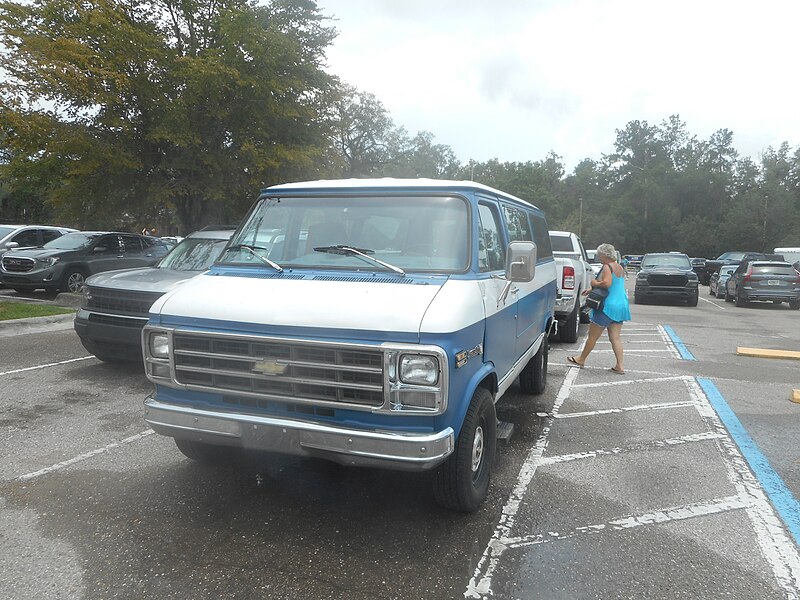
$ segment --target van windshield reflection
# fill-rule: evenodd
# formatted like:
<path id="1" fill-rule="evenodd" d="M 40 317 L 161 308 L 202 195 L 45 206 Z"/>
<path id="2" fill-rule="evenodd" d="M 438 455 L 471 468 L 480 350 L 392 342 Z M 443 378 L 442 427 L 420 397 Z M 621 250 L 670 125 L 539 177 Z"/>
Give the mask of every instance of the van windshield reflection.
<path id="1" fill-rule="evenodd" d="M 378 197 L 332 197 L 264 198 L 256 206 L 219 261 L 228 264 L 264 265 L 261 256 L 284 268 L 326 268 L 360 270 L 387 270 L 402 274 L 408 271 L 465 272 L 469 263 L 469 215 L 467 202 L 457 197 L 440 196 L 382 196 Z M 248 248 L 259 248 L 257 257 Z"/>

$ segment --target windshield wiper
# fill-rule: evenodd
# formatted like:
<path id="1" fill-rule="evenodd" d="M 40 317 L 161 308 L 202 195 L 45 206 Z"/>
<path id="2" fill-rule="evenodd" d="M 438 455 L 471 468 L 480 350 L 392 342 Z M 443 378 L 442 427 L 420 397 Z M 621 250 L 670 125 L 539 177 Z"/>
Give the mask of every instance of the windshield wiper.
<path id="1" fill-rule="evenodd" d="M 344 245 L 332 245 L 330 246 L 321 246 L 312 248 L 315 252 L 324 252 L 322 253 L 356 256 L 383 267 L 401 275 L 406 276 L 405 270 L 368 255 L 375 250 L 361 248 L 357 248 Z"/>
<path id="2" fill-rule="evenodd" d="M 278 264 L 263 256 L 256 252 L 256 249 L 263 250 L 269 250 L 266 247 L 243 244 L 237 244 L 226 248 L 225 253 L 238 250 L 244 249 L 267 265 L 279 272 L 283 272 L 283 268 Z"/>

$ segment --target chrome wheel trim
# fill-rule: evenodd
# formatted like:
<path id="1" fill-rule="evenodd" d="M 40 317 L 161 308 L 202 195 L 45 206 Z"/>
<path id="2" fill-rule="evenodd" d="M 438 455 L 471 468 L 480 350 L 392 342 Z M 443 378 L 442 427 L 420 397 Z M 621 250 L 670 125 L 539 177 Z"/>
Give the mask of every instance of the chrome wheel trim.
<path id="1" fill-rule="evenodd" d="M 484 450 L 484 432 L 482 427 L 478 426 L 476 429 L 473 441 L 472 456 L 472 471 L 474 475 L 479 469 L 483 458 Z"/>
<path id="2" fill-rule="evenodd" d="M 75 272 L 70 274 L 67 281 L 67 287 L 70 292 L 79 292 L 83 288 L 85 280 L 84 276 L 81 273 Z"/>

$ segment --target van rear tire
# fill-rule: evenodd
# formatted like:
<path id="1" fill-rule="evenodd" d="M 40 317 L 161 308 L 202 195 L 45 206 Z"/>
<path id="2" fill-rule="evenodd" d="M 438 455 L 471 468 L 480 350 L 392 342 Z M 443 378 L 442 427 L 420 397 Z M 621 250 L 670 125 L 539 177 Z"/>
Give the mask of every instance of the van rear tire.
<path id="1" fill-rule="evenodd" d="M 546 386 L 549 351 L 549 344 L 546 336 L 542 341 L 540 348 L 529 361 L 520 374 L 519 379 L 521 388 L 524 393 L 529 394 L 539 395 L 543 393 Z"/>

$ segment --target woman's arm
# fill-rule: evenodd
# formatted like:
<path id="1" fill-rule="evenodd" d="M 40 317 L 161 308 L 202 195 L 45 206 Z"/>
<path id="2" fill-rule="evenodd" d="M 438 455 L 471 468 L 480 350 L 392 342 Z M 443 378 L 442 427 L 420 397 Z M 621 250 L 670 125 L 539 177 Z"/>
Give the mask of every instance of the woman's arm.
<path id="1" fill-rule="evenodd" d="M 610 266 L 606 269 L 607 265 L 603 265 L 600 272 L 600 278 L 591 280 L 591 286 L 594 287 L 606 288 L 610 288 L 613 281 L 612 275 Z"/>

